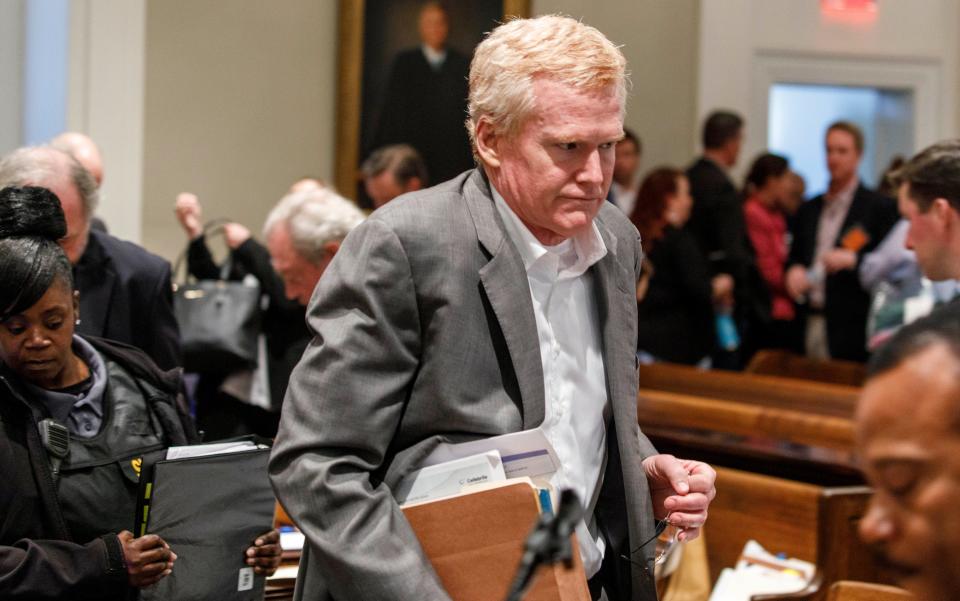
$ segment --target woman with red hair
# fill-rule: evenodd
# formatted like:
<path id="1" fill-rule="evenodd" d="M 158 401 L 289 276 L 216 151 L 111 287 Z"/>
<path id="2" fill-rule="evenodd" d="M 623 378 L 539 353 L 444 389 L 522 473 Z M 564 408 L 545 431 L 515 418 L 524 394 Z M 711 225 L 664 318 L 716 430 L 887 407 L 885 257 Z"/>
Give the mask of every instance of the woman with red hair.
<path id="1" fill-rule="evenodd" d="M 689 364 L 704 364 L 713 349 L 715 337 L 713 300 L 714 290 L 707 262 L 692 235 L 683 228 L 690 215 L 692 204 L 687 178 L 677 169 L 662 167 L 652 171 L 642 182 L 631 218 L 640 233 L 642 246 L 646 256 L 645 268 L 650 265 L 648 285 L 644 295 L 638 295 L 638 353 L 646 361 L 665 361 Z"/>

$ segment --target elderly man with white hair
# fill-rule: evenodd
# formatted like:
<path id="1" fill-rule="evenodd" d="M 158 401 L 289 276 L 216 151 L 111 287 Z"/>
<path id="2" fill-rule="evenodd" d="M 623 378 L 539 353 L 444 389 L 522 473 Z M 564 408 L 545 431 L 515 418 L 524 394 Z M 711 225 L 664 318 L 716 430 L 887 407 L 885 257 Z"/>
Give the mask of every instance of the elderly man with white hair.
<path id="1" fill-rule="evenodd" d="M 339 249 L 342 242 L 349 232 L 363 220 L 363 214 L 354 204 L 328 188 L 315 188 L 291 193 L 284 197 L 268 215 L 263 230 L 273 267 L 283 280 L 287 298 L 307 306 L 321 276 Z"/>
<path id="2" fill-rule="evenodd" d="M 656 600 L 653 572 L 656 519 L 664 519 L 679 529 L 679 541 L 697 536 L 714 493 L 715 472 L 705 464 L 658 454 L 638 428 L 636 408 L 638 385 L 635 359 L 637 324 L 635 288 L 642 260 L 638 233 L 619 209 L 604 201 L 612 179 L 616 142 L 622 138 L 626 91 L 625 58 L 598 30 L 569 18 L 549 16 L 502 24 L 477 47 L 471 67 L 468 129 L 480 167 L 437 186 L 405 195 L 379 209 L 346 238 L 306 310 L 314 338 L 292 375 L 269 470 L 279 499 L 308 539 L 297 591 L 302 599 L 373 600 L 445 600 L 449 598 L 394 497 L 400 481 L 439 445 L 539 428 L 552 445 L 562 465 L 551 481 L 555 488 L 573 489 L 587 509 L 577 529 L 580 554 L 594 599 Z"/>

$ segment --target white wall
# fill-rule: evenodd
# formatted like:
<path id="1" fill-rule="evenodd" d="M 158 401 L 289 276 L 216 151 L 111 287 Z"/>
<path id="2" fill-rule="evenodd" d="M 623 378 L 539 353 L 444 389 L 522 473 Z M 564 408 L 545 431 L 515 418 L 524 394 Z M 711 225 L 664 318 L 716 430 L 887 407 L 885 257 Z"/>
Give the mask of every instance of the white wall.
<path id="1" fill-rule="evenodd" d="M 766 139 L 764 111 L 756 81 L 771 62 L 794 62 L 799 71 L 805 65 L 825 65 L 836 60 L 851 78 L 876 77 L 923 88 L 917 103 L 919 120 L 915 129 L 918 148 L 943 137 L 956 135 L 959 112 L 956 101 L 959 88 L 957 30 L 960 20 L 960 2 L 956 0 L 878 0 L 878 11 L 873 21 L 856 23 L 832 21 L 822 16 L 819 2 L 788 0 L 704 0 L 701 5 L 698 94 L 697 113 L 701 119 L 713 108 L 729 108 L 742 113 L 747 119 L 747 136 L 740 166 L 741 172 L 752 156 L 763 149 Z M 863 81 L 853 81 L 861 85 L 872 85 Z M 767 67 L 757 67 L 766 60 Z"/>
<path id="2" fill-rule="evenodd" d="M 642 172 L 664 163 L 685 168 L 694 155 L 698 43 L 700 0 L 629 0 L 584 2 L 580 0 L 533 0 L 532 9 L 535 14 L 558 13 L 570 15 L 596 27 L 621 47 L 627 59 L 633 87 L 628 100 L 626 123 L 643 139 L 644 149 Z"/>
<path id="3" fill-rule="evenodd" d="M 146 247 L 171 259 L 183 248 L 185 238 L 173 215 L 174 196 L 181 191 L 193 191 L 200 197 L 207 218 L 229 217 L 259 233 L 266 215 L 295 179 L 312 173 L 331 181 L 334 156 L 337 2 L 330 0 L 285 0 L 277 3 L 258 0 L 165 0 L 147 3 L 147 31 L 143 169 L 143 242 Z"/>
<path id="4" fill-rule="evenodd" d="M 101 205 L 97 212 L 106 222 L 113 235 L 137 242 L 142 241 L 141 222 L 143 194 L 144 69 L 146 0 L 71 0 L 70 67 L 68 86 L 67 129 L 87 133 L 100 147 L 104 164 L 104 179 L 101 189 Z"/>
<path id="5" fill-rule="evenodd" d="M 4 154 L 21 145 L 21 115 L 23 51 L 24 15 L 23 0 L 0 1 L 0 80 L 3 84 L 0 88 L 0 154 Z"/>

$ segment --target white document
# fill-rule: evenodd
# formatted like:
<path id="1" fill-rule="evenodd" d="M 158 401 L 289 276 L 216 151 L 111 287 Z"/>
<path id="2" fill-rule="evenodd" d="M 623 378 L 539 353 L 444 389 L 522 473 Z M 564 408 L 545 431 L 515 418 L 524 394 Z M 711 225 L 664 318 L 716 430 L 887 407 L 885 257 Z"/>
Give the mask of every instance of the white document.
<path id="1" fill-rule="evenodd" d="M 259 445 L 251 441 L 235 441 L 229 442 L 171 447 L 167 449 L 166 459 L 170 460 L 226 454 L 259 449 L 268 447 L 263 445 Z"/>
<path id="2" fill-rule="evenodd" d="M 397 501 L 401 504 L 422 502 L 458 494 L 464 486 L 501 481 L 506 479 L 499 451 L 490 451 L 422 468 L 407 475 L 400 483 L 396 492 Z"/>
<path id="3" fill-rule="evenodd" d="M 812 580 L 816 567 L 811 563 L 796 559 L 781 559 L 769 553 L 756 541 L 751 540 L 745 545 L 741 558 L 736 565 L 736 569 L 724 568 L 710 596 L 710 601 L 750 601 L 752 596 L 762 594 L 786 594 L 800 591 Z"/>
<path id="4" fill-rule="evenodd" d="M 524 477 L 534 478 L 538 481 L 548 481 L 551 475 L 559 470 L 560 462 L 554 450 L 540 428 L 457 444 L 441 444 L 421 463 L 424 467 L 494 450 L 498 451 L 503 463 L 503 470 L 507 478 Z"/>
<path id="5" fill-rule="evenodd" d="M 302 551 L 305 541 L 305 537 L 300 531 L 289 531 L 291 532 L 280 531 L 280 543 L 282 551 Z"/>

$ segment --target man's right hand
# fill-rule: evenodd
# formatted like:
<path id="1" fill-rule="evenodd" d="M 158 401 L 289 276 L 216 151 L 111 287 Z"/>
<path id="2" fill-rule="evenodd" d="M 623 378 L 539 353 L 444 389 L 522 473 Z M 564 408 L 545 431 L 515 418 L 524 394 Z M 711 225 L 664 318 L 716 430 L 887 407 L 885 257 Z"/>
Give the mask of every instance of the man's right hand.
<path id="1" fill-rule="evenodd" d="M 134 587 L 141 588 L 154 584 L 171 573 L 175 561 L 177 557 L 163 539 L 156 535 L 147 535 L 136 539 L 130 531 L 122 531 L 117 535 L 122 547 L 127 570 L 129 584 Z"/>
<path id="2" fill-rule="evenodd" d="M 185 192 L 178 194 L 175 205 L 175 213 L 178 220 L 190 239 L 192 240 L 203 234 L 202 215 L 202 209 L 197 196 L 191 193 Z"/>
<path id="3" fill-rule="evenodd" d="M 807 274 L 806 268 L 798 264 L 793 266 L 786 272 L 784 284 L 788 295 L 796 301 L 800 300 L 808 292 L 811 287 Z"/>

